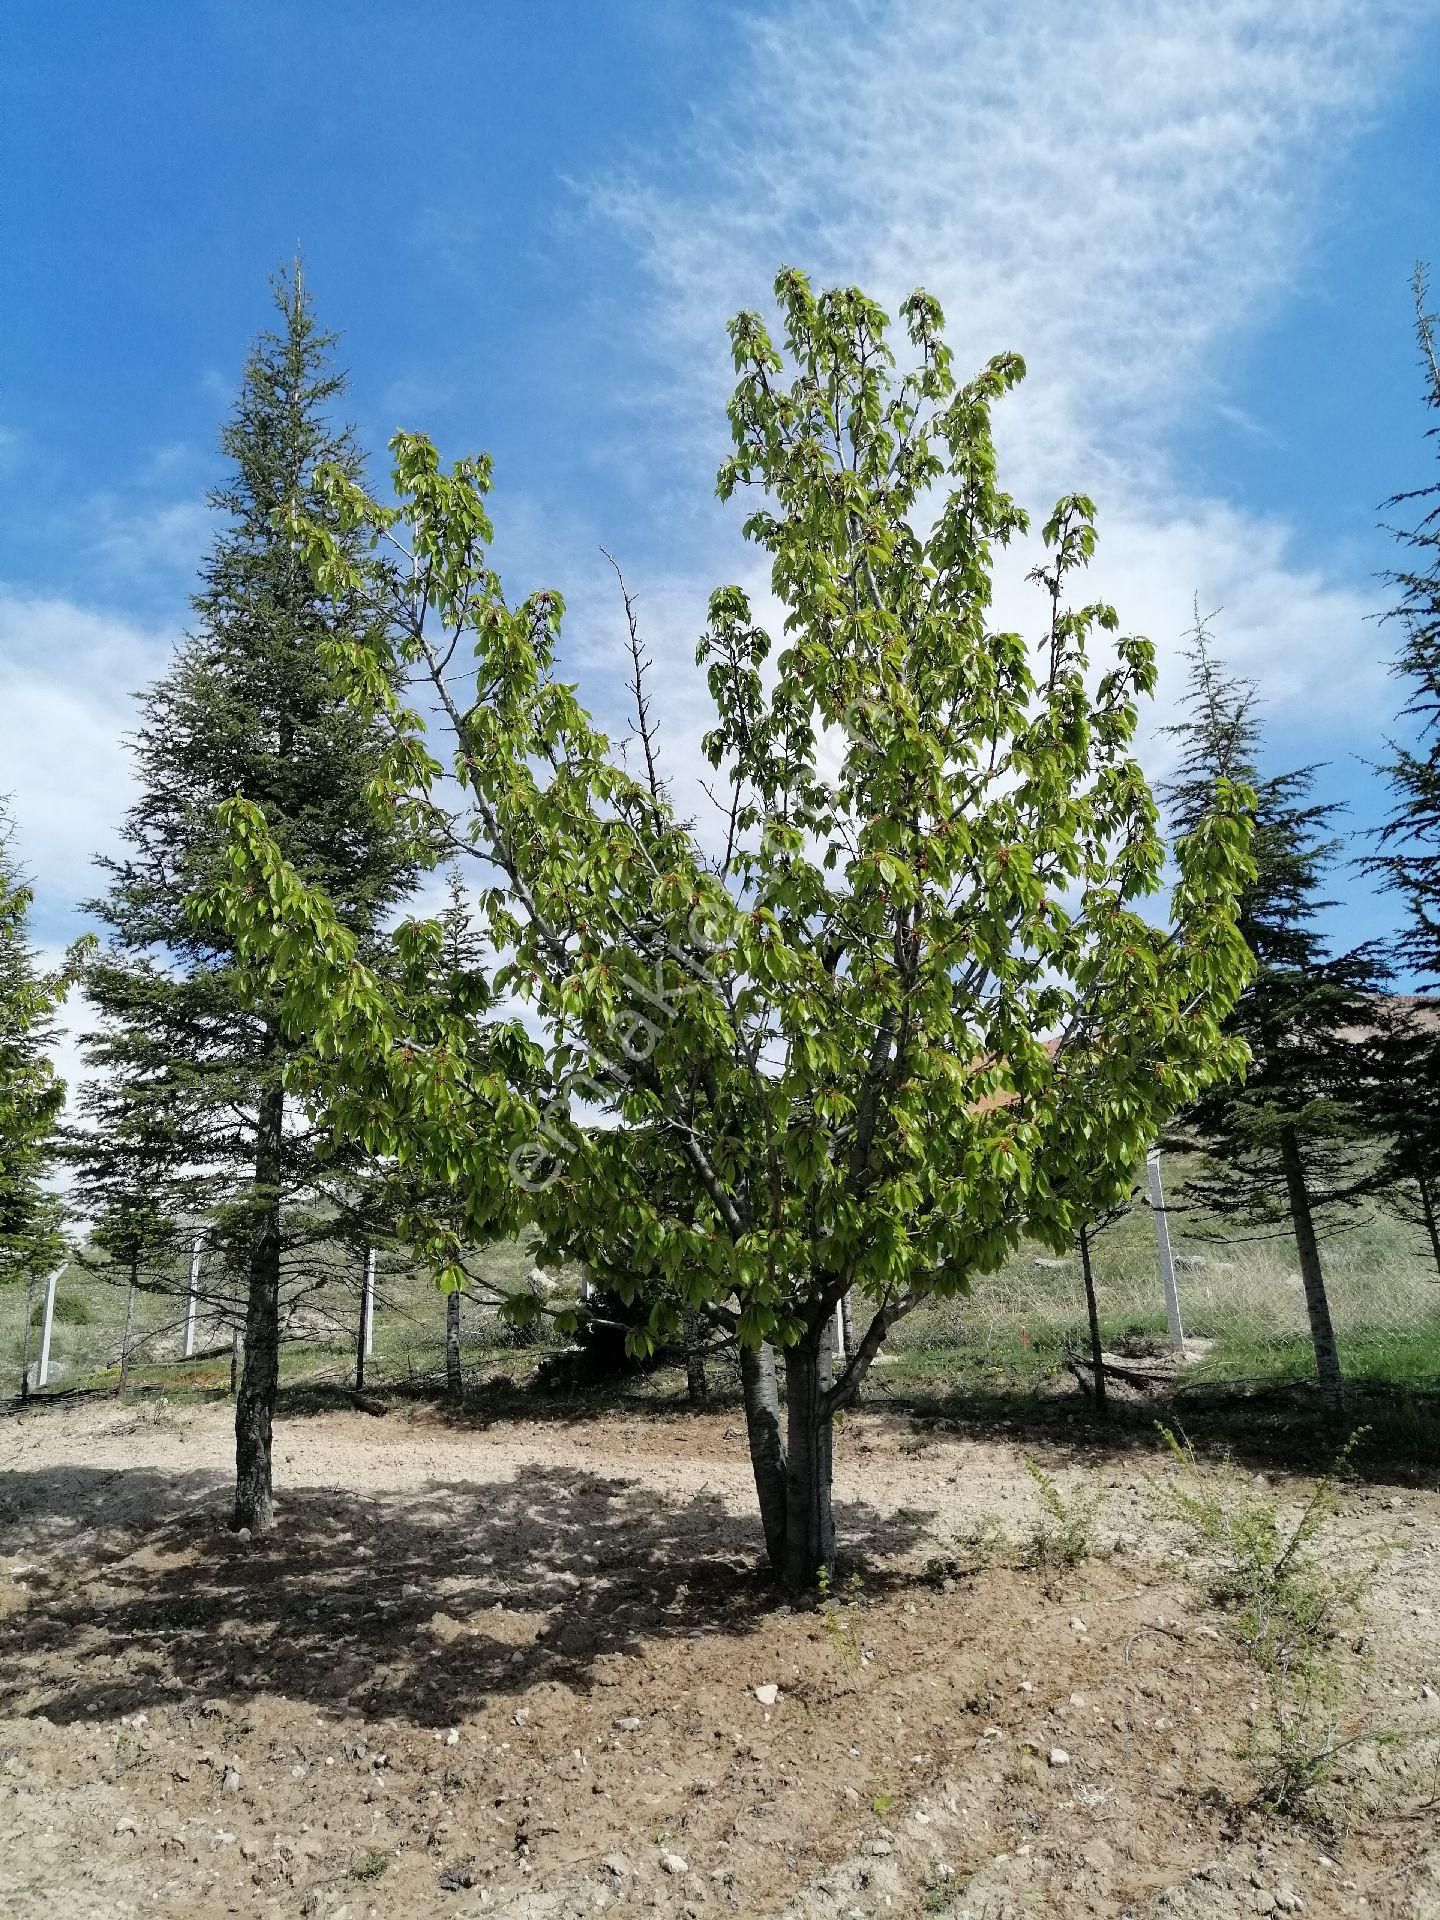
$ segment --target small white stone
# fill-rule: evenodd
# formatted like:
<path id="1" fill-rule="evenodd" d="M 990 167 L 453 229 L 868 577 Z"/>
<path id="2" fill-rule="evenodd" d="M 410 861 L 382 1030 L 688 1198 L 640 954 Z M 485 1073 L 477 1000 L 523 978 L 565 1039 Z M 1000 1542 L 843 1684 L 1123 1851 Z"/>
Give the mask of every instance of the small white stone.
<path id="1" fill-rule="evenodd" d="M 768 1708 L 775 1705 L 779 1696 L 779 1686 L 773 1683 L 766 1683 L 754 1688 L 755 1695 L 760 1704 Z"/>
<path id="2" fill-rule="evenodd" d="M 1071 1762 L 1071 1755 L 1064 1749 L 1058 1746 L 1050 1749 L 1048 1756 L 1049 1765 L 1053 1768 L 1068 1766 Z"/>
<path id="3" fill-rule="evenodd" d="M 661 1853 L 660 1860 L 660 1866 L 666 1874 L 677 1877 L 686 1874 L 689 1870 L 688 1862 L 681 1856 L 672 1852 Z"/>
<path id="4" fill-rule="evenodd" d="M 453 1747 L 457 1745 L 460 1737 L 458 1729 L 452 1727 L 445 1733 L 445 1745 L 448 1747 Z"/>
<path id="5" fill-rule="evenodd" d="M 124 1815 L 115 1822 L 114 1833 L 117 1835 L 137 1832 L 137 1822 L 132 1816 Z"/>

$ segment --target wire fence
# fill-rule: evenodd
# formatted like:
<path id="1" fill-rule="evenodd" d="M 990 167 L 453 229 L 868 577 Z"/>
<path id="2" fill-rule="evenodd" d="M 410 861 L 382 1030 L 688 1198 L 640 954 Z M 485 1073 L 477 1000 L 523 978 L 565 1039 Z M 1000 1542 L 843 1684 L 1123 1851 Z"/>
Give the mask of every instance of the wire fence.
<path id="1" fill-rule="evenodd" d="M 177 1386 L 231 1385 L 243 1351 L 245 1298 L 238 1276 L 210 1262 L 202 1251 L 189 1276 L 132 1283 L 123 1271 L 76 1257 L 26 1285 L 0 1288 L 0 1394 L 2 1398 L 115 1387 L 168 1374 Z M 444 1368 L 450 1316 L 447 1303 L 422 1270 L 378 1252 L 327 1280 L 283 1283 L 280 1319 L 282 1373 L 374 1381 L 424 1378 Z M 510 1324 L 487 1289 L 487 1297 L 459 1297 L 461 1349 L 469 1358 L 547 1345 L 544 1325 L 530 1332 Z"/>
<path id="2" fill-rule="evenodd" d="M 1191 1377 L 1259 1381 L 1307 1377 L 1311 1367 L 1307 1310 L 1293 1242 L 1284 1230 L 1219 1235 L 1215 1224 L 1179 1208 L 1158 1214 L 1143 1200 L 1090 1238 L 1102 1346 L 1119 1359 L 1171 1353 L 1183 1331 L 1182 1360 Z M 129 1378 L 225 1387 L 239 1361 L 245 1309 L 241 1279 L 203 1251 L 162 1283 L 130 1288 L 123 1274 L 76 1259 L 47 1284 L 0 1289 L 0 1396 L 48 1392 L 119 1386 L 122 1363 Z M 965 1384 L 990 1378 L 1071 1385 L 1065 1374 L 1090 1351 L 1087 1305 L 1081 1259 L 1025 1246 L 997 1273 L 977 1277 L 964 1295 L 929 1301 L 894 1328 L 885 1364 Z M 424 1271 L 384 1248 L 374 1261 L 366 1340 L 367 1263 L 362 1250 L 343 1250 L 329 1265 L 297 1275 L 282 1293 L 282 1376 L 377 1383 L 445 1378 L 448 1305 Z M 1322 1246 L 1330 1307 L 1347 1375 L 1380 1387 L 1440 1392 L 1440 1278 L 1423 1233 L 1387 1212 L 1369 1208 L 1329 1235 Z M 499 1295 L 530 1283 L 531 1255 L 522 1244 L 487 1249 L 477 1262 L 477 1290 L 460 1298 L 460 1352 L 468 1376 L 484 1371 L 489 1356 L 513 1372 L 516 1354 L 563 1347 L 545 1321 L 530 1330 L 513 1327 L 496 1309 Z M 579 1293 L 578 1270 L 549 1281 L 560 1305 Z M 856 1298 L 854 1335 L 862 1332 L 869 1314 Z M 1160 1223 L 1168 1224 L 1170 1291 Z"/>

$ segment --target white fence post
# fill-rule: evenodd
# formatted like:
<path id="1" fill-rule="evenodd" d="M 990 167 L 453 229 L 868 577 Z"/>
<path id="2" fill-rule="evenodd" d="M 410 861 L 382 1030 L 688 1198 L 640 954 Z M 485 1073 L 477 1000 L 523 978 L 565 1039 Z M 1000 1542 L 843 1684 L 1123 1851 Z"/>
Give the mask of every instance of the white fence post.
<path id="1" fill-rule="evenodd" d="M 50 1275 L 47 1282 L 42 1327 L 42 1337 L 37 1372 L 37 1387 L 42 1388 L 48 1384 L 52 1330 L 58 1280 L 68 1268 L 68 1262 L 56 1268 Z"/>
<path id="2" fill-rule="evenodd" d="M 1160 1149 L 1152 1148 L 1147 1154 L 1147 1168 L 1150 1200 L 1155 1223 L 1159 1272 L 1164 1293 L 1171 1346 L 1177 1352 L 1183 1352 L 1184 1338 L 1162 1179 Z"/>
<path id="3" fill-rule="evenodd" d="M 183 1350 L 183 1358 L 189 1360 L 194 1354 L 200 1264 L 203 1235 L 196 1233 L 192 1241 Z"/>
<path id="4" fill-rule="evenodd" d="M 372 1247 L 367 1250 L 363 1305 L 363 1321 L 364 1351 L 367 1358 L 373 1355 L 374 1300 L 375 1293 L 376 1250 Z"/>

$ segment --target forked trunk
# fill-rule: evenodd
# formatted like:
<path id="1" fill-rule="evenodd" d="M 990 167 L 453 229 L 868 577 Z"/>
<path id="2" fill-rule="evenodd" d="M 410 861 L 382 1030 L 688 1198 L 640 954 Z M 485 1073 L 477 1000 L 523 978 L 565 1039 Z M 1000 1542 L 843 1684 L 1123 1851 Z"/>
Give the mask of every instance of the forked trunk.
<path id="1" fill-rule="evenodd" d="M 755 1352 L 741 1344 L 740 1361 L 748 1439 L 768 1558 L 776 1578 L 793 1592 L 810 1590 L 835 1567 L 835 1534 L 832 1507 L 833 1429 L 836 1410 L 855 1404 L 860 1387 L 890 1327 L 910 1306 L 907 1299 L 878 1310 L 862 1341 L 851 1351 L 844 1373 L 834 1376 L 834 1308 L 817 1313 L 801 1342 L 784 1353 L 786 1392 L 784 1435 L 773 1350 L 765 1345 Z"/>
<path id="2" fill-rule="evenodd" d="M 459 1290 L 451 1290 L 446 1297 L 446 1364 L 447 1392 L 452 1398 L 459 1399 L 463 1393 L 463 1378 L 461 1360 L 461 1307 Z"/>
<path id="3" fill-rule="evenodd" d="M 741 1346 L 740 1359 L 749 1446 L 769 1564 L 778 1581 L 795 1592 L 813 1588 L 822 1569 L 832 1570 L 835 1550 L 831 1498 L 834 1417 L 823 1401 L 831 1380 L 828 1322 L 819 1335 L 784 1353 L 786 1396 L 783 1433 L 774 1351 L 766 1345 L 757 1352 Z"/>
<path id="4" fill-rule="evenodd" d="M 236 1493 L 234 1525 L 260 1535 L 273 1525 L 272 1429 L 279 1374 L 279 1304 L 281 1271 L 280 1160 L 283 1143 L 284 1094 L 280 1087 L 267 1087 L 262 1095 L 258 1125 L 255 1171 L 255 1212 L 251 1233 L 243 1369 L 236 1405 Z"/>
<path id="5" fill-rule="evenodd" d="M 1281 1129 L 1279 1143 L 1295 1237 L 1320 1389 L 1329 1409 L 1338 1414 L 1343 1410 L 1344 1388 L 1336 1340 L 1332 1324 L 1302 1153 L 1295 1129 L 1289 1125 Z"/>

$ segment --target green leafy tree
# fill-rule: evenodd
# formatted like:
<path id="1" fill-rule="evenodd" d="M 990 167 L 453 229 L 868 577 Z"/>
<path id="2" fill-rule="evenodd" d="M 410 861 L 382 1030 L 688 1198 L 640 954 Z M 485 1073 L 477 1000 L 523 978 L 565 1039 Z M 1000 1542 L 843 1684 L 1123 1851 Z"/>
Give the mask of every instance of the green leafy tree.
<path id="1" fill-rule="evenodd" d="M 34 893 L 22 880 L 11 850 L 11 827 L 8 814 L 0 806 L 0 1283 L 31 1282 L 63 1256 L 63 1207 L 47 1181 L 58 1147 L 57 1124 L 66 1089 L 53 1064 L 54 1019 L 74 974 L 69 966 L 48 972 L 40 966 L 28 937 L 28 917 Z"/>
<path id="2" fill-rule="evenodd" d="M 1316 922 L 1332 904 L 1322 891 L 1342 845 L 1331 830 L 1341 808 L 1312 799 L 1316 768 L 1261 773 L 1262 731 L 1253 684 L 1230 673 L 1216 657 L 1206 624 L 1198 619 L 1188 652 L 1189 680 L 1184 719 L 1167 731 L 1181 743 L 1180 766 L 1165 792 L 1172 829 L 1182 835 L 1195 829 L 1217 777 L 1254 792 L 1253 877 L 1241 894 L 1239 925 L 1257 968 L 1226 1025 L 1247 1046 L 1251 1063 L 1244 1082 L 1212 1086 L 1186 1116 L 1180 1140 L 1203 1154 L 1201 1169 L 1185 1181 L 1184 1198 L 1223 1217 L 1260 1225 L 1283 1221 L 1297 1248 L 1317 1375 L 1324 1396 L 1338 1411 L 1343 1399 L 1342 1369 L 1327 1297 L 1320 1243 L 1323 1222 L 1356 1207 L 1369 1182 L 1374 1133 L 1374 1049 L 1383 1014 L 1383 970 L 1370 944 L 1334 955 Z"/>
<path id="3" fill-rule="evenodd" d="M 1398 599 L 1391 613 L 1404 638 L 1393 668 L 1406 687 L 1406 699 L 1400 718 L 1411 737 L 1393 744 L 1386 768 L 1393 805 L 1366 866 L 1398 899 L 1404 914 L 1395 958 L 1414 975 L 1422 997 L 1440 995 L 1440 479 L 1397 494 L 1386 505 L 1411 519 L 1396 535 L 1408 550 L 1407 563 L 1389 576 Z M 1392 1204 L 1426 1230 L 1435 1264 L 1440 1262 L 1440 1000 L 1417 998 L 1398 1008 L 1388 1039 L 1383 1085 L 1390 1095 L 1392 1137 L 1383 1172 Z M 1414 284 L 1416 327 L 1427 411 L 1440 416 L 1440 357 L 1437 353 L 1436 316 L 1428 310 L 1428 286 L 1423 268 L 1417 268 Z M 1440 417 L 1425 430 L 1440 452 Z"/>
<path id="4" fill-rule="evenodd" d="M 1105 606 L 1068 600 L 1095 544 L 1091 504 L 1063 499 L 1043 528 L 1038 644 L 997 628 L 990 613 L 993 554 L 1029 524 L 997 482 L 990 408 L 1023 374 L 1012 354 L 957 386 L 936 301 L 919 292 L 903 304 L 911 367 L 895 372 L 886 315 L 854 288 L 814 295 L 801 273 L 778 278 L 788 361 L 753 312 L 734 320 L 734 445 L 719 491 L 754 490 L 746 533 L 768 553 L 786 632 L 778 652 L 738 586 L 716 592 L 699 653 L 715 708 L 705 747 L 722 804 L 712 836 L 681 818 L 658 777 L 598 732 L 557 662 L 562 600 L 547 590 L 512 606 L 487 561 L 489 460 L 463 460 L 447 473 L 425 438 L 395 439 L 395 507 L 380 507 L 335 473 L 328 496 L 341 525 L 377 542 L 363 574 L 331 526 L 299 526 L 323 590 L 384 594 L 393 611 L 386 645 L 349 648 L 346 676 L 363 712 L 395 712 L 395 662 L 418 664 L 454 734 L 454 770 L 469 806 L 462 834 L 492 869 L 480 899 L 499 956 L 494 990 L 528 999 L 543 1035 L 551 1097 L 524 1093 L 495 1068 L 502 1026 L 421 1047 L 405 993 L 361 961 L 328 902 L 293 873 L 256 805 L 229 805 L 233 873 L 196 911 L 221 915 L 254 964 L 284 982 L 286 1014 L 330 1062 L 335 1101 L 380 1150 L 421 1156 L 488 1215 L 497 1179 L 520 1189 L 547 1246 L 652 1299 L 636 1350 L 673 1338 L 693 1310 L 739 1341 L 750 1447 L 767 1550 L 781 1580 L 803 1588 L 832 1563 L 831 1435 L 892 1327 L 921 1298 L 960 1293 L 1029 1232 L 1062 1249 L 1097 1209 L 1121 1197 L 1161 1122 L 1244 1056 L 1220 1028 L 1247 974 L 1234 903 L 1247 872 L 1246 794 L 1220 782 L 1214 807 L 1181 844 L 1169 926 L 1144 917 L 1164 868 L 1155 807 L 1130 745 L 1154 659 Z M 841 1369 L 832 1367 L 831 1318 L 848 1288 L 866 1296 L 874 1317 Z M 437 777 L 412 738 L 392 792 L 423 806 Z M 1089 689 L 1089 648 L 1099 638 L 1114 658 Z M 571 1102 L 600 1107 L 610 1124 L 576 1124 Z"/>
<path id="5" fill-rule="evenodd" d="M 94 906 L 111 938 L 87 968 L 86 991 L 100 1018 L 87 1055 L 129 1114 L 125 1151 L 145 1147 L 189 1215 L 206 1217 L 213 1257 L 245 1276 L 245 1358 L 236 1407 L 236 1525 L 262 1531 L 272 1523 L 271 1427 L 278 1384 L 281 1299 L 322 1277 L 315 1252 L 334 1228 L 326 1187 L 346 1172 L 329 1132 L 308 1124 L 291 1088 L 303 1078 L 304 1037 L 284 1031 L 278 998 L 238 969 L 231 941 L 187 919 L 188 896 L 215 881 L 224 855 L 215 807 L 237 792 L 255 800 L 293 867 L 327 892 L 341 923 L 363 943 L 411 883 L 415 859 L 405 824 L 373 805 L 369 788 L 384 761 L 388 726 L 341 697 L 326 658 L 337 643 L 363 646 L 377 615 L 364 590 L 321 592 L 277 515 L 295 509 L 337 527 L 314 478 L 322 465 L 358 486 L 361 466 L 352 438 L 329 421 L 345 383 L 331 363 L 332 336 L 319 331 L 298 267 L 274 286 L 279 327 L 258 337 L 247 361 L 237 406 L 221 437 L 230 475 L 210 497 L 222 520 L 193 604 L 197 623 L 166 674 L 145 693 L 133 747 L 141 795 L 127 819 L 125 852 L 108 863 L 109 891 Z M 115 1171 L 127 1186 L 137 1169 Z"/>
<path id="6" fill-rule="evenodd" d="M 463 1206 L 447 1170 L 438 1172 L 427 1155 L 369 1157 L 362 1162 L 344 1199 L 349 1235 L 357 1251 L 369 1246 L 386 1246 L 399 1256 L 429 1265 L 439 1279 L 445 1305 L 445 1357 L 447 1393 L 459 1399 L 464 1385 L 461 1349 L 461 1309 L 467 1294 L 490 1306 L 501 1307 L 506 1294 L 486 1284 L 475 1258 L 499 1231 L 516 1226 L 520 1217 L 513 1207 L 502 1210 L 487 1233 Z M 458 868 L 452 866 L 447 879 L 446 902 L 437 917 L 438 939 L 425 945 L 420 963 L 427 971 L 424 992 L 437 1014 L 472 1023 L 486 1020 L 493 1006 L 483 941 Z M 525 1079 L 526 1063 L 523 1046 L 511 1062 L 518 1078 Z"/>

